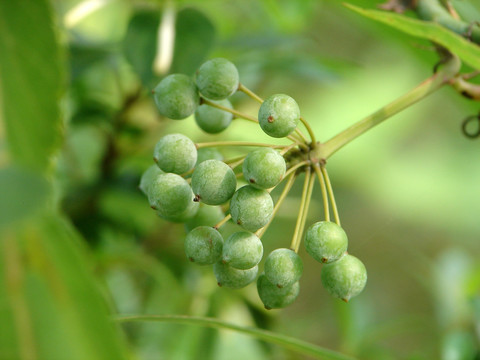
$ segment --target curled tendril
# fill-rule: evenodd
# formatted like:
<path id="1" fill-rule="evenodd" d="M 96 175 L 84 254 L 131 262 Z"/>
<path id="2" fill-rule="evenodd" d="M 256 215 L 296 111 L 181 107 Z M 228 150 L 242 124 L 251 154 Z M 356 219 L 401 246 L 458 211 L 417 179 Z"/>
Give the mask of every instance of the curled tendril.
<path id="1" fill-rule="evenodd" d="M 480 111 L 479 114 L 470 116 L 464 119 L 462 123 L 462 131 L 464 135 L 468 138 L 473 139 L 480 137 Z M 469 131 L 467 128 L 472 121 L 476 121 L 477 123 L 477 129 L 473 132 Z"/>

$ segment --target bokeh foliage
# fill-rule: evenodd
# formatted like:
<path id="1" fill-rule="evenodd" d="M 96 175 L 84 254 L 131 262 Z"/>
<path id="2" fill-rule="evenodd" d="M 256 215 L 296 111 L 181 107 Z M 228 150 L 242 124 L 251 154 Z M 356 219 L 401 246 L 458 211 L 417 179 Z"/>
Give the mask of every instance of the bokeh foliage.
<path id="1" fill-rule="evenodd" d="M 464 138 L 459 130 L 462 119 L 477 112 L 479 108 L 447 87 L 347 146 L 330 160 L 328 166 L 352 253 L 363 259 L 370 275 L 366 290 L 348 305 L 330 298 L 320 285 L 320 265 L 300 251 L 306 265 L 297 302 L 283 311 L 264 311 L 252 285 L 241 291 L 218 289 L 210 270 L 189 264 L 183 253 L 184 225 L 167 223 L 156 216 L 137 187 L 141 173 L 150 165 L 154 143 L 165 133 L 181 132 L 198 142 L 221 139 L 272 141 L 251 123 L 236 122 L 221 135 L 206 135 L 191 120 L 174 121 L 159 117 L 149 91 L 164 76 L 172 72 L 191 74 L 206 58 L 225 56 L 238 65 L 241 81 L 264 97 L 277 92 L 292 95 L 322 141 L 392 100 L 430 75 L 437 58 L 430 43 L 366 19 L 332 0 L 158 1 L 0 1 L 0 319 L 0 359 L 64 359 L 66 354 L 73 359 L 299 359 L 303 356 L 236 333 L 183 325 L 144 323 L 119 325 L 110 319 L 113 314 L 180 314 L 213 317 L 230 322 L 273 330 L 363 359 L 474 359 L 479 357 L 480 291 L 480 250 L 478 142 Z M 298 183 L 264 238 L 265 253 L 289 244 L 302 188 Z M 469 22 L 480 18 L 480 7 L 473 2 L 457 0 L 451 2 Z M 323 217 L 319 188 L 315 189 L 307 226 Z M 259 107 L 241 95 L 233 96 L 234 106 L 254 115 Z M 162 23 L 173 36 L 158 43 L 158 28 Z M 373 9 L 379 1 L 351 0 L 354 5 Z M 237 156 L 237 152 L 225 152 L 226 157 Z"/>

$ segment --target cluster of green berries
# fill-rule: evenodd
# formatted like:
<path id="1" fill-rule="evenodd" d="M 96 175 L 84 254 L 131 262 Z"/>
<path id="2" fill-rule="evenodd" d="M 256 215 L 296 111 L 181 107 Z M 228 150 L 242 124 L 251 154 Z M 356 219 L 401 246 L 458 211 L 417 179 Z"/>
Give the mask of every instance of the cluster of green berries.
<path id="1" fill-rule="evenodd" d="M 292 303 L 299 294 L 299 280 L 303 271 L 303 261 L 297 253 L 298 249 L 280 248 L 271 252 L 265 259 L 263 272 L 258 276 L 259 266 L 264 252 L 261 236 L 277 211 L 270 193 L 288 174 L 296 175 L 302 171 L 302 167 L 294 165 L 300 161 L 298 157 L 308 158 L 308 151 L 296 149 L 294 144 L 280 152 L 271 147 L 258 147 L 238 161 L 223 161 L 223 156 L 215 149 L 195 144 L 187 137 L 181 134 L 170 134 L 161 138 L 155 146 L 153 158 L 155 162 L 141 177 L 140 188 L 148 198 L 150 205 L 161 218 L 174 222 L 184 223 L 187 230 L 184 247 L 187 259 L 199 265 L 212 265 L 218 285 L 236 289 L 244 287 L 256 280 L 259 297 L 267 309 L 282 308 Z M 228 127 L 236 115 L 228 98 L 242 87 L 236 67 L 226 59 L 218 58 L 207 61 L 199 68 L 194 79 L 182 74 L 173 74 L 164 78 L 153 91 L 155 102 L 161 114 L 166 117 L 178 120 L 194 115 L 196 122 L 201 129 L 208 133 L 219 133 Z M 317 260 L 325 264 L 321 274 L 322 283 L 331 294 L 346 301 L 361 292 L 366 282 L 366 269 L 357 258 L 347 254 L 347 237 L 342 228 L 334 223 L 324 220 L 313 225 L 306 231 L 305 244 L 307 252 Z M 296 102 L 288 95 L 276 94 L 263 101 L 258 112 L 258 122 L 264 133 L 276 138 L 291 137 L 300 120 L 300 111 Z M 239 226 L 238 230 L 225 237 L 219 228 L 230 219 Z M 237 188 L 237 177 L 243 175 L 247 184 Z M 239 173 L 234 170 L 241 164 L 243 172 Z M 230 213 L 225 216 L 225 208 Z"/>

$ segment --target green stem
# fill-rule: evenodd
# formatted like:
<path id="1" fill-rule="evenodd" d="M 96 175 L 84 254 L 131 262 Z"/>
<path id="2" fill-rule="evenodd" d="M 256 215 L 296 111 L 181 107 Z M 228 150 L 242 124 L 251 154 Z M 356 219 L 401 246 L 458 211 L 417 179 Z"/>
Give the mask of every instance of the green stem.
<path id="1" fill-rule="evenodd" d="M 259 102 L 259 103 L 263 103 L 264 100 L 259 96 L 242 84 L 240 82 L 238 89 L 238 91 L 242 91 L 243 92 L 250 97 L 255 100 Z"/>
<path id="2" fill-rule="evenodd" d="M 290 247 L 293 251 L 294 250 L 297 254 L 298 250 L 297 244 L 301 241 L 299 241 L 301 230 L 301 226 L 303 219 L 303 214 L 305 209 L 305 205 L 307 201 L 307 196 L 309 185 L 311 168 L 307 167 L 305 174 L 305 178 L 302 192 L 300 205 L 296 223 L 295 228 Z"/>
<path id="3" fill-rule="evenodd" d="M 217 142 L 211 142 L 197 143 L 196 145 L 197 149 L 203 148 L 205 147 L 226 146 L 244 146 L 261 147 L 282 148 L 289 146 L 290 145 L 275 145 L 264 143 L 249 142 L 243 141 L 219 141 Z"/>
<path id="4" fill-rule="evenodd" d="M 323 177 L 324 177 L 330 202 L 332 205 L 332 209 L 335 221 L 337 225 L 341 226 L 340 222 L 339 215 L 336 203 L 332 186 L 325 166 L 322 164 L 320 167 Z"/>
<path id="5" fill-rule="evenodd" d="M 284 175 L 284 179 L 285 178 L 290 174 L 300 168 L 300 167 L 308 165 L 311 162 L 308 160 L 306 160 L 296 164 L 288 169 Z"/>
<path id="6" fill-rule="evenodd" d="M 239 166 L 239 165 L 243 164 L 244 160 L 245 162 L 246 156 L 241 159 L 233 163 L 232 163 L 229 165 L 232 170 Z"/>
<path id="7" fill-rule="evenodd" d="M 303 238 L 303 233 L 308 215 L 311 200 L 315 181 L 314 182 L 315 172 L 311 171 L 308 188 L 306 196 L 306 201 L 304 207 L 304 209 L 302 215 L 302 219 L 296 244 L 294 246 L 294 250 L 297 254 L 298 253 L 302 238 Z"/>
<path id="8" fill-rule="evenodd" d="M 296 173 L 292 173 L 288 179 L 286 184 L 282 191 L 276 203 L 275 204 L 272 215 L 269 222 L 262 228 L 258 230 L 255 234 L 257 235 L 257 237 L 261 238 L 273 220 L 277 213 L 284 200 L 288 194 L 292 187 L 296 177 Z"/>
<path id="9" fill-rule="evenodd" d="M 265 330 L 252 327 L 240 326 L 220 320 L 212 318 L 175 315 L 138 315 L 136 316 L 120 316 L 115 318 L 116 321 L 121 322 L 149 321 L 152 322 L 167 322 L 202 326 L 220 329 L 227 329 L 250 335 L 260 340 L 281 346 L 285 348 L 317 359 L 330 360 L 355 360 L 352 357 L 300 340 L 284 335 Z"/>
<path id="10" fill-rule="evenodd" d="M 307 130 L 311 139 L 311 145 L 312 149 L 316 147 L 316 140 L 315 135 L 309 123 L 301 116 L 300 115 L 300 120 L 303 124 Z"/>
<path id="11" fill-rule="evenodd" d="M 329 222 L 330 220 L 329 204 L 328 199 L 328 195 L 325 183 L 324 177 L 322 173 L 318 164 L 317 163 L 313 165 L 319 181 L 321 189 L 324 211 L 325 221 Z"/>
<path id="12" fill-rule="evenodd" d="M 417 4 L 415 10 L 419 18 L 423 20 L 432 21 L 436 22 L 443 26 L 460 35 L 465 36 L 470 32 L 469 38 L 475 43 L 480 44 L 480 28 L 478 24 L 470 24 L 461 20 L 454 18 L 445 7 L 444 8 L 438 0 L 417 0 Z"/>
<path id="13" fill-rule="evenodd" d="M 408 107 L 434 92 L 446 84 L 458 73 L 461 63 L 457 57 L 452 56 L 439 71 L 415 88 L 389 104 L 351 126 L 324 143 L 318 146 L 318 158 L 322 159 L 326 159 L 333 155 L 338 150 L 372 128 L 395 114 Z"/>
<path id="14" fill-rule="evenodd" d="M 231 219 L 231 214 L 228 214 L 225 218 L 220 221 L 220 222 L 213 226 L 213 228 L 217 230 Z"/>

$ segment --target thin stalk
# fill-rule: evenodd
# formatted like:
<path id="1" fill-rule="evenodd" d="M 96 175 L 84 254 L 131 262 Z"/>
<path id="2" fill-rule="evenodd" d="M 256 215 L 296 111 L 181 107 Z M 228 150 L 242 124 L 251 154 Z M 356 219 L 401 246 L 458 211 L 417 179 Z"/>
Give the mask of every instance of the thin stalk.
<path id="1" fill-rule="evenodd" d="M 399 98 L 356 123 L 321 145 L 319 153 L 319 158 L 327 159 L 344 146 L 375 126 L 397 113 L 438 90 L 457 74 L 461 64 L 457 57 L 452 56 L 439 71 L 416 87 Z"/>
<path id="2" fill-rule="evenodd" d="M 284 155 L 290 150 L 294 147 L 300 144 L 296 143 L 286 147 L 279 152 L 279 154 L 283 156 Z"/>
<path id="3" fill-rule="evenodd" d="M 309 159 L 304 161 L 300 162 L 288 169 L 284 175 L 284 178 L 288 177 L 287 176 L 301 167 L 306 165 L 310 163 Z"/>
<path id="4" fill-rule="evenodd" d="M 289 146 L 290 145 L 274 145 L 265 143 L 261 143 L 242 141 L 220 141 L 216 142 L 211 142 L 197 143 L 196 145 L 197 149 L 206 147 L 225 146 L 244 146 L 261 147 L 282 148 Z"/>
<path id="5" fill-rule="evenodd" d="M 231 214 L 228 214 L 225 218 L 215 225 L 212 227 L 217 230 L 227 222 L 231 219 Z"/>
<path id="6" fill-rule="evenodd" d="M 319 166 L 321 167 L 320 168 L 323 176 L 325 180 L 326 185 L 330 202 L 332 205 L 332 210 L 335 221 L 337 225 L 341 226 L 337 206 L 335 200 L 334 194 L 328 174 L 326 168 L 323 164 Z"/>
<path id="7" fill-rule="evenodd" d="M 312 148 L 315 148 L 316 144 L 316 138 L 314 133 L 309 123 L 301 116 L 300 115 L 300 120 L 303 124 L 307 130 L 311 139 Z"/>
<path id="8" fill-rule="evenodd" d="M 114 319 L 121 323 L 130 322 L 148 321 L 151 322 L 167 322 L 181 324 L 195 325 L 220 329 L 227 329 L 250 335 L 257 339 L 274 344 L 279 345 L 285 348 L 316 359 L 329 360 L 354 360 L 354 358 L 298 339 L 266 330 L 250 327 L 237 325 L 213 318 L 178 315 L 134 315 L 132 316 L 119 316 Z"/>
<path id="9" fill-rule="evenodd" d="M 330 221 L 330 215 L 329 208 L 328 195 L 325 183 L 324 177 L 322 173 L 318 164 L 314 164 L 313 166 L 320 184 L 322 196 L 323 205 L 324 211 L 325 221 Z"/>
<path id="10" fill-rule="evenodd" d="M 315 172 L 311 171 L 308 188 L 306 196 L 306 201 L 304 206 L 304 210 L 303 210 L 301 223 L 299 231 L 299 234 L 297 238 L 297 242 L 294 245 L 294 250 L 297 254 L 298 253 L 302 238 L 303 238 L 303 233 L 305 226 L 308 214 L 310 204 L 313 191 L 313 189 L 315 181 L 314 182 Z"/>
<path id="11" fill-rule="evenodd" d="M 243 92 L 250 97 L 255 100 L 259 102 L 259 103 L 263 103 L 264 100 L 259 96 L 242 84 L 240 83 L 238 87 L 238 91 L 242 91 Z"/>
<path id="12" fill-rule="evenodd" d="M 246 156 L 241 159 L 229 165 L 232 170 L 239 166 L 239 165 L 243 164 L 244 160 L 245 162 Z"/>
<path id="13" fill-rule="evenodd" d="M 246 155 L 243 155 L 233 158 L 222 161 L 227 164 L 231 164 L 243 159 L 246 158 Z"/>
<path id="14" fill-rule="evenodd" d="M 281 193 L 274 207 L 272 215 L 270 221 L 262 228 L 258 230 L 255 234 L 260 238 L 262 237 L 273 220 L 277 213 L 284 200 L 293 186 L 296 177 L 296 173 L 292 173 L 288 179 L 286 184 Z"/>
<path id="15" fill-rule="evenodd" d="M 251 121 L 257 123 L 258 123 L 258 119 L 252 116 L 236 110 L 231 108 L 229 108 L 209 100 L 204 98 L 202 98 L 201 102 L 202 104 L 206 104 L 212 107 L 214 107 L 232 114 L 238 118 L 240 118 Z"/>
<path id="16" fill-rule="evenodd" d="M 301 224 L 303 220 L 303 214 L 305 206 L 307 199 L 307 194 L 309 186 L 311 168 L 307 167 L 305 175 L 305 179 L 302 192 L 300 205 L 298 214 L 295 228 L 291 243 L 290 248 L 296 252 L 298 252 L 297 243 L 299 243 L 298 239 L 300 236 L 301 228 Z"/>
<path id="17" fill-rule="evenodd" d="M 235 174 L 236 178 L 241 178 L 243 176 L 243 172 L 239 173 L 237 173 Z"/>
<path id="18" fill-rule="evenodd" d="M 301 141 L 302 141 L 306 144 L 310 143 L 309 142 L 308 138 L 302 133 L 300 129 L 296 128 L 294 132 L 296 133 L 294 134 L 297 134 Z"/>

